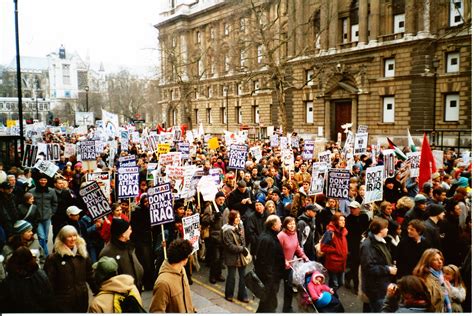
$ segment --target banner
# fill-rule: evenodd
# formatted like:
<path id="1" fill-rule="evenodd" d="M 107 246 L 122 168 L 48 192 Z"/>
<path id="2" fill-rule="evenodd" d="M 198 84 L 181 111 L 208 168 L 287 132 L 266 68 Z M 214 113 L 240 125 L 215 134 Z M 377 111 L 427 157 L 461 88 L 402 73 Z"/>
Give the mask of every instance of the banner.
<path id="1" fill-rule="evenodd" d="M 170 144 L 164 143 L 160 143 L 159 145 L 158 143 L 157 151 L 158 155 L 166 154 L 170 152 L 171 147 Z"/>
<path id="2" fill-rule="evenodd" d="M 432 150 L 433 157 L 435 158 L 437 168 L 439 169 L 443 169 L 444 163 L 444 152 L 441 150 Z"/>
<path id="3" fill-rule="evenodd" d="M 357 133 L 355 137 L 354 148 L 354 153 L 355 155 L 359 155 L 366 154 L 367 150 L 368 140 L 368 133 Z"/>
<path id="4" fill-rule="evenodd" d="M 332 163 L 330 158 L 331 152 L 328 150 L 325 151 L 318 154 L 319 163 L 320 162 L 324 162 L 328 164 Z"/>
<path id="5" fill-rule="evenodd" d="M 313 158 L 315 145 L 315 141 L 313 140 L 305 140 L 304 143 L 302 155 L 303 160 L 312 160 Z"/>
<path id="6" fill-rule="evenodd" d="M 123 156 L 118 158 L 118 164 L 119 168 L 130 167 L 135 167 L 136 165 L 136 156 L 134 155 L 130 155 L 126 156 Z"/>
<path id="7" fill-rule="evenodd" d="M 178 145 L 178 151 L 181 152 L 182 156 L 181 154 L 182 159 L 189 159 L 190 153 L 190 144 L 185 142 L 179 142 Z"/>
<path id="8" fill-rule="evenodd" d="M 395 170 L 396 165 L 395 158 L 396 158 L 395 151 L 391 149 L 387 149 L 382 151 L 383 156 L 384 170 L 384 179 L 393 177 L 395 176 L 396 168 Z"/>
<path id="9" fill-rule="evenodd" d="M 315 195 L 320 193 L 324 193 L 324 186 L 325 180 L 327 177 L 328 165 L 327 163 L 315 162 L 312 167 L 312 173 L 311 184 L 310 188 L 309 195 Z"/>
<path id="10" fill-rule="evenodd" d="M 43 160 L 38 160 L 36 164 L 35 163 L 34 168 L 38 169 L 41 172 L 45 174 L 51 178 L 55 178 L 54 177 L 56 173 L 59 169 L 60 168 L 53 163 L 49 161 Z"/>
<path id="11" fill-rule="evenodd" d="M 100 188 L 98 183 L 94 181 L 91 183 L 80 189 L 79 194 L 81 197 L 92 220 L 93 221 L 100 218 L 105 216 L 112 212 L 112 208 Z"/>
<path id="12" fill-rule="evenodd" d="M 79 147 L 79 153 L 81 156 L 81 160 L 83 161 L 94 160 L 95 162 L 97 155 L 96 150 L 96 146 L 95 141 L 81 141 Z"/>
<path id="13" fill-rule="evenodd" d="M 119 122 L 118 115 L 110 112 L 108 112 L 102 109 L 102 117 L 103 125 L 107 134 L 108 135 L 114 138 L 115 137 L 119 137 Z"/>
<path id="14" fill-rule="evenodd" d="M 25 144 L 24 149 L 24 153 L 22 159 L 22 165 L 29 168 L 33 167 L 37 161 L 38 147 L 37 145 Z"/>
<path id="15" fill-rule="evenodd" d="M 69 143 L 65 143 L 64 146 L 64 154 L 65 158 L 69 158 L 75 155 L 76 155 L 76 145 L 74 144 Z"/>
<path id="16" fill-rule="evenodd" d="M 118 169 L 118 198 L 136 198 L 139 194 L 139 167 L 122 167 Z"/>
<path id="17" fill-rule="evenodd" d="M 278 147 L 279 145 L 279 136 L 277 135 L 271 135 L 270 138 L 270 146 L 273 147 Z"/>
<path id="18" fill-rule="evenodd" d="M 383 201 L 383 190 L 384 176 L 383 178 L 384 170 L 384 166 L 376 166 L 374 167 L 370 167 L 366 169 L 366 181 L 365 183 L 366 187 L 366 191 L 363 202 L 365 204 L 377 201 Z"/>
<path id="19" fill-rule="evenodd" d="M 181 153 L 179 152 L 172 152 L 165 154 L 161 154 L 159 158 L 159 165 L 161 166 L 172 165 L 177 166 L 181 166 L 182 164 L 181 157 Z"/>
<path id="20" fill-rule="evenodd" d="M 193 214 L 192 216 L 184 217 L 182 218 L 183 232 L 184 230 L 183 239 L 185 240 L 189 240 L 193 246 L 193 253 L 199 249 L 200 227 L 200 214 Z"/>
<path id="21" fill-rule="evenodd" d="M 174 216 L 172 195 L 171 190 L 170 183 L 165 183 L 163 184 L 149 188 L 147 192 L 148 194 L 150 214 L 151 226 L 154 226 L 167 223 L 174 222 Z"/>
<path id="22" fill-rule="evenodd" d="M 332 169 L 328 169 L 328 179 L 326 187 L 326 197 L 336 198 L 343 199 L 348 199 L 350 179 L 350 171 L 345 169 L 336 169 L 330 168 Z"/>
<path id="23" fill-rule="evenodd" d="M 75 112 L 75 121 L 76 125 L 81 126 L 85 126 L 94 125 L 94 112 Z"/>
<path id="24" fill-rule="evenodd" d="M 410 152 L 406 154 L 407 156 L 407 161 L 409 162 L 410 168 L 410 177 L 414 178 L 419 176 L 420 166 L 421 152 Z"/>
<path id="25" fill-rule="evenodd" d="M 121 150 L 123 151 L 127 151 L 128 153 L 129 139 L 129 132 L 126 130 L 122 131 L 120 131 L 120 136 Z"/>
<path id="26" fill-rule="evenodd" d="M 257 163 L 261 160 L 263 156 L 262 154 L 262 150 L 260 146 L 253 146 L 255 147 L 251 147 L 249 150 L 252 155 L 253 158 L 255 158 Z"/>
<path id="27" fill-rule="evenodd" d="M 357 133 L 359 134 L 360 133 L 367 133 L 368 131 L 368 126 L 366 125 L 358 125 Z"/>
<path id="28" fill-rule="evenodd" d="M 238 169 L 242 170 L 245 169 L 245 162 L 247 161 L 248 151 L 248 146 L 246 145 L 231 144 L 230 146 L 229 155 L 229 159 L 228 170 L 233 169 Z"/>

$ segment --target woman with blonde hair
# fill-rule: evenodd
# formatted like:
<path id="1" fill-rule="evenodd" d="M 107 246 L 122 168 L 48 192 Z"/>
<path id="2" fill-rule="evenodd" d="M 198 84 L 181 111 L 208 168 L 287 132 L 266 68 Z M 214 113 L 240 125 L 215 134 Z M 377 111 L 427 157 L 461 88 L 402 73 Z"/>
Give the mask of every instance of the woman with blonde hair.
<path id="1" fill-rule="evenodd" d="M 276 212 L 276 207 L 274 201 L 270 200 L 267 200 L 265 204 L 265 211 L 269 214 L 267 215 L 275 214 Z"/>
<path id="2" fill-rule="evenodd" d="M 451 265 L 444 266 L 443 269 L 444 278 L 446 282 L 446 284 L 450 289 L 450 298 L 452 303 L 453 312 L 463 312 L 462 304 L 466 298 L 466 288 L 462 279 L 461 274 L 459 269 L 456 265 L 450 264 Z"/>
<path id="3" fill-rule="evenodd" d="M 55 240 L 53 253 L 47 257 L 44 269 L 48 277 L 53 288 L 54 294 L 55 312 L 66 313 L 86 313 L 88 308 L 88 302 L 89 296 L 86 282 L 95 294 L 98 288 L 93 278 L 93 271 L 91 261 L 86 249 L 86 243 L 83 238 L 79 236 L 76 228 L 70 225 L 65 225 L 59 232 Z"/>
<path id="4" fill-rule="evenodd" d="M 449 287 L 445 282 L 442 269 L 444 262 L 444 257 L 440 250 L 433 248 L 428 248 L 423 254 L 413 271 L 413 275 L 417 276 L 423 279 L 430 293 L 432 305 L 434 306 L 435 312 L 452 312 L 452 308 L 449 296 Z"/>

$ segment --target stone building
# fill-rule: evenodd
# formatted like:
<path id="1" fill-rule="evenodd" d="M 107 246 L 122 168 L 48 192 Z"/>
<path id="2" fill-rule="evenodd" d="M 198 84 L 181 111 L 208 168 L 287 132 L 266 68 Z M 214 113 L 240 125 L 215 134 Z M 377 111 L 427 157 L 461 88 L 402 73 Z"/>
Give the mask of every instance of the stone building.
<path id="1" fill-rule="evenodd" d="M 158 91 L 164 120 L 168 125 L 185 124 L 194 129 L 202 122 L 206 133 L 222 133 L 223 129 L 249 128 L 263 138 L 282 125 L 284 130 L 308 134 L 316 134 L 330 140 L 336 140 L 343 124 L 367 125 L 372 144 L 378 138 L 391 136 L 406 145 L 407 128 L 416 136 L 422 135 L 422 131 L 430 132 L 439 144 L 455 146 L 458 135 L 471 146 L 471 6 L 468 0 L 252 0 L 239 1 L 225 0 L 171 0 L 167 11 L 162 13 L 156 26 L 159 33 L 161 60 L 161 74 Z"/>

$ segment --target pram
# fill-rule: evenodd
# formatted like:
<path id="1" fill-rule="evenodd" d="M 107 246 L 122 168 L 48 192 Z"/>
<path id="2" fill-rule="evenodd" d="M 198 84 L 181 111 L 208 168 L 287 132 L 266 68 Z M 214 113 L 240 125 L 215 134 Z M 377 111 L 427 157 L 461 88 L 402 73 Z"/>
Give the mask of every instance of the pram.
<path id="1" fill-rule="evenodd" d="M 306 262 L 296 261 L 292 263 L 293 275 L 292 284 L 298 288 L 299 298 L 298 302 L 300 310 L 311 312 L 315 311 L 321 313 L 343 313 L 344 309 L 336 292 L 332 295 L 325 291 L 317 301 L 313 302 L 309 294 L 308 287 L 309 282 L 311 282 L 311 275 L 316 271 L 322 274 L 327 281 L 328 279 L 328 274 L 326 268 L 321 263 L 313 261 Z"/>

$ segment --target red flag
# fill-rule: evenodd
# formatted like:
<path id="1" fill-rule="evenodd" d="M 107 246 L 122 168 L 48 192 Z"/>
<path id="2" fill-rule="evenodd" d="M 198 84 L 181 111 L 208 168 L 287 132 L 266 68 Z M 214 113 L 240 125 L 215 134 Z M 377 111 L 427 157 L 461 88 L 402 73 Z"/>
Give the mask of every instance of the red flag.
<path id="1" fill-rule="evenodd" d="M 423 184 L 431 180 L 431 175 L 437 171 L 435 159 L 434 159 L 429 143 L 426 133 L 424 135 L 421 152 L 419 171 L 419 188 L 421 192 Z"/>

